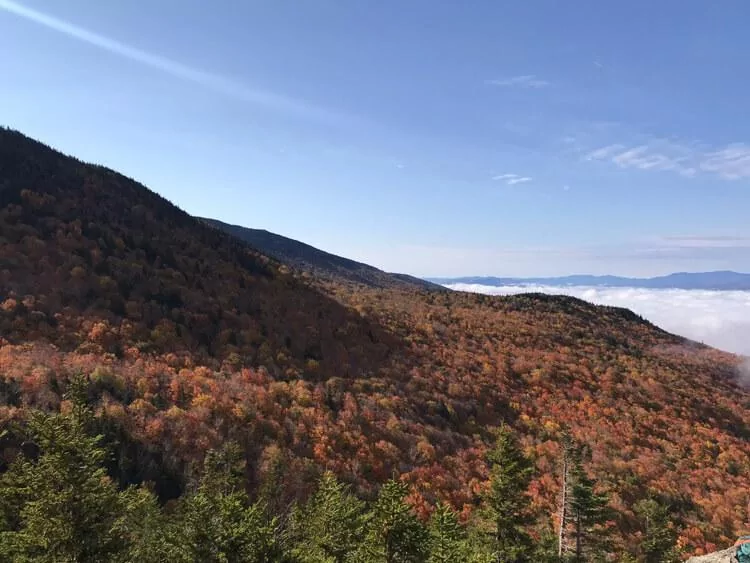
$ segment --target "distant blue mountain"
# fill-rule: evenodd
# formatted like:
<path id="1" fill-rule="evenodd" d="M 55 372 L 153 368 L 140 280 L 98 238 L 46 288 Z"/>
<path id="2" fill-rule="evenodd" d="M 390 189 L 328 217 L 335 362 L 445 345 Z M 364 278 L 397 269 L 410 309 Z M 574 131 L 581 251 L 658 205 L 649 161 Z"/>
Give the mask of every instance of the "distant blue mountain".
<path id="1" fill-rule="evenodd" d="M 750 274 L 727 271 L 714 271 L 694 273 L 681 272 L 659 277 L 647 278 L 633 278 L 613 276 L 574 275 L 561 277 L 519 278 L 483 277 L 437 278 L 429 278 L 428 281 L 444 285 L 463 283 L 464 284 L 477 284 L 500 287 L 504 286 L 523 285 L 575 286 L 618 287 L 630 287 L 656 289 L 694 289 L 717 290 L 750 290 Z"/>

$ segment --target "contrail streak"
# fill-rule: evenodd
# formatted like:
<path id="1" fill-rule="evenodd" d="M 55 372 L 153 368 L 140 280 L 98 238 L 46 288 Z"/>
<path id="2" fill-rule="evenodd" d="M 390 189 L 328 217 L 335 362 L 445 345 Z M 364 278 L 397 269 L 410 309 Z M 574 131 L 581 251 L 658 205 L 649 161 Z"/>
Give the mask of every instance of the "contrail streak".
<path id="1" fill-rule="evenodd" d="M 246 102 L 281 112 L 328 122 L 341 122 L 348 119 L 343 115 L 282 95 L 250 88 L 227 78 L 191 67 L 168 58 L 148 52 L 88 30 L 58 18 L 27 7 L 12 0 L 0 0 L 0 9 L 111 53 L 186 81 L 192 82 L 211 90 Z"/>

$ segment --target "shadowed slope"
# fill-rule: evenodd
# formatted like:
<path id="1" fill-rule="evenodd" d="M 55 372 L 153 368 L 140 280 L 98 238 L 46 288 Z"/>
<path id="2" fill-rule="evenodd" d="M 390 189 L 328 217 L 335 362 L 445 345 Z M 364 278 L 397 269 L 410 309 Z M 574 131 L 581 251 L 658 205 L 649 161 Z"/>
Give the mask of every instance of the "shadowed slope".
<path id="1" fill-rule="evenodd" d="M 291 267 L 304 272 L 308 272 L 317 277 L 325 278 L 335 282 L 349 282 L 373 287 L 397 289 L 429 289 L 447 291 L 440 286 L 409 275 L 388 273 L 369 265 L 323 251 L 304 243 L 263 230 L 230 225 L 214 219 L 202 219 L 210 224 L 246 242 L 251 246 Z"/>
<path id="2" fill-rule="evenodd" d="M 116 353 L 129 346 L 160 352 L 189 352 L 202 357 L 225 358 L 232 354 L 235 362 L 264 365 L 277 371 L 314 361 L 340 374 L 376 369 L 395 343 L 379 328 L 303 282 L 279 270 L 279 264 L 228 235 L 193 218 L 142 185 L 106 168 L 85 164 L 10 130 L 0 130 L 0 237 L 4 249 L 0 260 L 0 291 L 5 301 L 0 321 L 3 336 L 13 342 L 43 337 L 66 348 L 92 344 Z"/>

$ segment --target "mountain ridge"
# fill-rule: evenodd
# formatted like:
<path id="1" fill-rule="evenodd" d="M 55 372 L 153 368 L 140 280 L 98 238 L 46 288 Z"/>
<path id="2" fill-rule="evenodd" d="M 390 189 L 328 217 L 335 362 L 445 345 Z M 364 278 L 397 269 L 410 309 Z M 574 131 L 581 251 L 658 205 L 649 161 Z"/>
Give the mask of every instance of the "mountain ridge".
<path id="1" fill-rule="evenodd" d="M 516 277 L 472 276 L 449 278 L 425 278 L 432 282 L 443 285 L 462 284 L 478 284 L 499 287 L 513 285 L 585 286 L 600 287 L 627 287 L 657 289 L 694 289 L 717 290 L 750 290 L 750 274 L 726 270 L 703 272 L 676 272 L 668 275 L 645 278 L 604 275 L 573 275 L 557 277 L 532 277 L 526 278 Z"/>
<path id="2" fill-rule="evenodd" d="M 305 243 L 262 229 L 257 229 L 229 224 L 216 219 L 199 218 L 203 221 L 234 236 L 260 251 L 297 270 L 321 277 L 329 278 L 335 281 L 344 281 L 373 287 L 388 288 L 445 290 L 442 286 L 405 274 L 389 273 L 367 264 L 324 251 Z"/>
<path id="3" fill-rule="evenodd" d="M 0 318 L 3 338 L 14 343 L 42 335 L 66 349 L 86 347 L 119 353 L 131 346 L 190 354 L 219 361 L 233 355 L 250 366 L 261 362 L 282 373 L 291 363 L 302 367 L 309 359 L 329 366 L 352 364 L 356 370 L 373 368 L 389 354 L 386 343 L 395 344 L 381 329 L 314 287 L 282 271 L 282 265 L 233 237 L 194 218 L 143 185 L 104 167 L 86 164 L 14 131 L 0 128 L 0 234 L 5 248 L 0 263 L 0 289 L 8 315 Z M 14 317 L 22 316 L 24 322 L 11 322 Z"/>

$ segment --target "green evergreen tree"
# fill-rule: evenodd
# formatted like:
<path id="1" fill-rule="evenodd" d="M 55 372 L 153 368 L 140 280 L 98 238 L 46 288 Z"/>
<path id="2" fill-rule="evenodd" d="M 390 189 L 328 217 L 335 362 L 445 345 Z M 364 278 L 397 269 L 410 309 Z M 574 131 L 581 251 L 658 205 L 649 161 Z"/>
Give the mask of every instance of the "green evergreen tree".
<path id="1" fill-rule="evenodd" d="M 486 514 L 491 524 L 489 539 L 496 563 L 521 563 L 529 560 L 533 549 L 532 541 L 525 528 L 533 521 L 529 509 L 530 501 L 527 492 L 532 476 L 532 463 L 522 452 L 512 432 L 504 426 L 497 431 L 495 446 L 487 453 L 487 459 L 490 464 L 490 488 L 484 500 Z"/>
<path id="2" fill-rule="evenodd" d="M 240 492 L 213 497 L 202 491 L 189 496 L 186 500 L 181 516 L 185 545 L 188 551 L 190 561 L 211 563 L 260 563 L 273 560 L 277 551 L 274 528 L 267 523 L 263 509 L 258 504 L 248 505 L 246 495 Z"/>
<path id="3" fill-rule="evenodd" d="M 126 539 L 127 547 L 122 555 L 115 560 L 124 563 L 160 563 L 166 561 L 173 563 L 190 562 L 189 553 L 182 544 L 178 520 L 163 511 L 154 495 L 144 487 L 131 488 L 121 493 L 123 512 L 117 526 L 118 530 Z"/>
<path id="4" fill-rule="evenodd" d="M 408 493 L 408 485 L 392 479 L 382 486 L 377 499 L 373 506 L 368 525 L 369 531 L 362 546 L 352 555 L 352 560 L 361 563 L 421 563 L 427 559 L 427 532 L 404 499 Z"/>
<path id="5" fill-rule="evenodd" d="M 439 503 L 432 515 L 428 527 L 428 540 L 429 552 L 428 563 L 450 563 L 458 561 L 465 561 L 469 560 L 469 554 L 465 529 L 459 522 L 456 514 L 447 504 Z"/>
<path id="6" fill-rule="evenodd" d="M 257 491 L 256 498 L 258 505 L 264 508 L 267 521 L 281 530 L 285 527 L 291 511 L 296 504 L 295 495 L 288 482 L 288 473 L 292 460 L 289 453 L 276 446 L 271 446 L 263 455 L 260 472 L 260 485 Z"/>
<path id="7" fill-rule="evenodd" d="M 571 518 L 573 524 L 575 541 L 574 556 L 575 561 L 593 560 L 601 556 L 608 549 L 608 531 L 605 525 L 610 516 L 608 508 L 608 495 L 596 492 L 596 481 L 589 477 L 584 468 L 582 460 L 583 453 L 579 450 L 573 458 L 573 463 L 571 471 L 571 480 L 572 484 L 570 496 Z"/>
<path id="8" fill-rule="evenodd" d="M 667 507 L 652 498 L 639 501 L 634 505 L 634 510 L 642 525 L 644 534 L 639 546 L 639 554 L 645 563 L 671 563 L 680 561 L 679 554 L 676 546 L 677 540 L 677 531 L 670 525 L 670 515 Z"/>
<path id="9" fill-rule="evenodd" d="M 85 402 L 83 378 L 76 378 L 66 397 L 74 402 L 69 415 L 33 413 L 28 422 L 29 434 L 41 453 L 34 461 L 20 456 L 0 479 L 0 505 L 3 509 L 6 530 L 0 534 L 0 554 L 3 560 L 48 562 L 73 561 L 82 563 L 109 561 L 120 555 L 126 549 L 126 540 L 119 528 L 124 508 L 123 499 L 103 467 L 107 452 L 100 446 L 101 436 L 91 436 L 88 431 L 91 413 Z"/>
<path id="10" fill-rule="evenodd" d="M 204 473 L 195 491 L 189 493 L 182 499 L 178 514 L 181 534 L 175 538 L 185 550 L 188 561 L 226 563 L 258 563 L 281 560 L 277 541 L 275 521 L 267 521 L 265 507 L 259 503 L 251 504 L 243 486 L 244 464 L 239 448 L 234 444 L 229 444 L 220 450 L 208 452 L 204 464 Z"/>
<path id="11" fill-rule="evenodd" d="M 480 509 L 474 513 L 471 518 L 466 527 L 467 537 L 467 548 L 469 555 L 468 561 L 472 563 L 495 563 L 497 559 L 497 554 L 494 545 L 494 541 L 493 524 Z"/>
<path id="12" fill-rule="evenodd" d="M 562 559 L 558 554 L 558 536 L 552 527 L 542 529 L 537 541 L 535 543 L 532 559 L 535 563 L 561 563 Z"/>
<path id="13" fill-rule="evenodd" d="M 289 524 L 289 532 L 293 546 L 290 553 L 299 561 L 305 563 L 344 563 L 349 555 L 355 552 L 363 541 L 367 522 L 365 504 L 350 492 L 348 487 L 339 481 L 332 472 L 325 472 L 321 478 L 315 491 L 306 504 L 293 510 Z"/>

